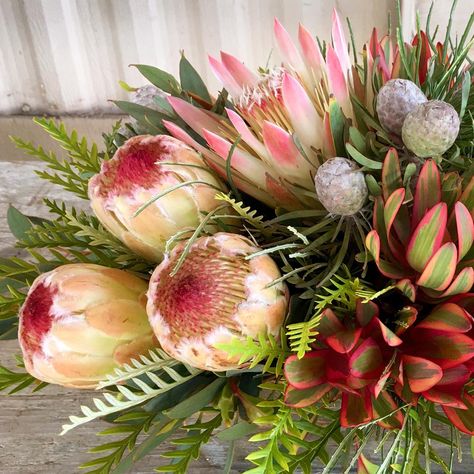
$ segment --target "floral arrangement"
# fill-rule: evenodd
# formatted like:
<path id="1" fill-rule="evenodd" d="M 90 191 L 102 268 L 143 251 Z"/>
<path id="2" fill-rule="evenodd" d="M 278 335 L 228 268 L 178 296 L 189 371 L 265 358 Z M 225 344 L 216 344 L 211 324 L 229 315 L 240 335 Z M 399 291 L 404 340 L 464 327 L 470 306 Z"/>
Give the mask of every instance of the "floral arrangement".
<path id="1" fill-rule="evenodd" d="M 254 72 L 228 53 L 209 61 L 223 88 L 215 98 L 183 54 L 178 79 L 152 66 L 134 65 L 151 84 L 137 89 L 124 84 L 132 100 L 115 102 L 130 118 L 106 134 L 101 148 L 52 120 L 39 118 L 35 121 L 60 143 L 67 156 L 63 159 L 19 138 L 12 138 L 18 147 L 47 163 L 37 175 L 66 189 L 85 201 L 77 210 L 57 200 L 44 199 L 53 219 L 31 217 L 10 206 L 7 219 L 20 247 L 28 251 L 30 257 L 1 260 L 0 339 L 18 338 L 22 351 L 18 372 L 0 368 L 0 388 L 14 393 L 29 387 L 36 391 L 49 384 L 100 390 L 97 397 L 64 425 L 64 432 L 101 417 L 112 424 L 103 434 L 112 439 L 92 450 L 97 456 L 83 466 L 90 473 L 122 473 L 157 446 L 170 441 L 157 471 L 184 473 L 206 443 L 214 436 L 229 445 L 225 473 L 231 470 L 236 442 L 244 439 L 250 473 L 311 472 L 314 465 L 322 466 L 322 472 L 348 472 L 357 465 L 359 474 L 431 472 L 433 462 L 445 472 L 453 472 L 455 453 L 461 451 L 461 435 L 474 435 L 474 118 L 474 91 L 469 51 L 473 44 L 471 14 L 465 32 L 455 40 L 450 38 L 451 20 L 443 40 L 430 31 L 430 18 L 407 44 L 400 29 L 382 36 L 375 29 L 360 53 L 345 36 L 341 20 L 334 11 L 331 42 L 318 41 L 301 25 L 296 45 L 277 19 L 273 28 L 283 63 Z M 442 443 L 449 448 L 447 458 L 437 450 Z"/>

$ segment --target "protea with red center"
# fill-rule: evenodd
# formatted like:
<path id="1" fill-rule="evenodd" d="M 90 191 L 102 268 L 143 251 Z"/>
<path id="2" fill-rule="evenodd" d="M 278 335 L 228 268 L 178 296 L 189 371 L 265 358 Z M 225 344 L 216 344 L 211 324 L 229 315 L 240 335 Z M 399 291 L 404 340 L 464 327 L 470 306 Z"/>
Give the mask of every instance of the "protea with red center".
<path id="1" fill-rule="evenodd" d="M 395 280 L 397 285 L 413 302 L 418 297 L 427 300 L 435 300 L 469 292 L 474 284 L 474 226 L 472 214 L 474 207 L 474 177 L 463 181 L 457 173 L 441 174 L 434 160 L 426 161 L 419 174 L 413 199 L 403 185 L 398 157 L 395 150 L 390 150 L 385 159 L 382 171 L 382 194 L 375 199 L 373 229 L 367 236 L 366 245 L 380 272 L 387 277 Z"/>
<path id="2" fill-rule="evenodd" d="M 464 307 L 454 301 L 443 304 L 435 308 L 424 318 L 420 317 L 414 307 L 405 307 L 389 315 L 382 313 L 374 302 L 362 303 L 359 299 L 354 316 L 339 317 L 331 308 L 323 312 L 317 341 L 313 350 L 300 359 L 295 355 L 288 358 L 285 364 L 285 376 L 288 383 L 285 399 L 288 405 L 302 407 L 315 403 L 326 395 L 332 400 L 341 398 L 340 424 L 345 427 L 361 425 L 397 411 L 379 422 L 385 428 L 400 428 L 403 421 L 402 412 L 395 409 L 406 403 L 416 404 L 420 396 L 442 406 L 450 420 L 460 429 L 473 434 L 474 428 L 469 422 L 460 421 L 472 415 L 472 400 L 465 390 L 474 370 L 474 341 L 472 327 L 473 318 Z"/>
<path id="3" fill-rule="evenodd" d="M 38 277 L 34 282 L 20 311 L 19 338 L 27 371 L 40 380 L 66 386 L 82 388 L 93 388 L 117 367 L 147 352 L 157 344 L 148 321 L 145 308 L 147 283 L 135 276 L 123 271 L 90 264 L 71 264 L 59 267 Z"/>
<path id="4" fill-rule="evenodd" d="M 105 227 L 134 251 L 153 261 L 160 261 L 168 239 L 179 231 L 196 228 L 206 213 L 221 205 L 215 198 L 216 192 L 226 190 L 223 185 L 194 150 L 172 137 L 164 135 L 153 136 L 143 135 L 131 138 L 119 148 L 112 159 L 103 162 L 100 173 L 91 178 L 89 182 L 89 193 L 92 209 Z M 144 205 L 162 194 L 162 196 L 137 213 Z"/>
<path id="5" fill-rule="evenodd" d="M 202 237 L 192 243 L 181 265 L 174 271 L 183 256 L 185 244 L 178 244 L 153 273 L 149 286 L 147 310 L 150 322 L 162 348 L 174 358 L 195 367 L 212 371 L 223 371 L 239 367 L 238 358 L 230 358 L 227 353 L 217 348 L 217 344 L 230 342 L 234 337 L 245 338 L 249 336 L 255 338 L 262 334 L 270 334 L 277 337 L 286 314 L 288 299 L 288 291 L 284 282 L 271 283 L 281 276 L 278 267 L 268 255 L 250 256 L 259 251 L 248 239 L 235 234 L 219 233 L 211 237 Z"/>

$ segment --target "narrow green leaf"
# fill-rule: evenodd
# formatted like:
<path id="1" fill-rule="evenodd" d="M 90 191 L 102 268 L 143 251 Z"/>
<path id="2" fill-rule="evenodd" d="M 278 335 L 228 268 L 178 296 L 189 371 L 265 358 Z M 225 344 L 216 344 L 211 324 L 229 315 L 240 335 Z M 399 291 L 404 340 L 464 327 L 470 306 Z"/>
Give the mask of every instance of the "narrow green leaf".
<path id="1" fill-rule="evenodd" d="M 210 95 L 206 86 L 204 82 L 200 76 L 195 69 L 182 53 L 181 58 L 179 65 L 179 70 L 180 76 L 181 86 L 184 91 L 189 92 L 199 97 L 207 102 L 211 103 L 212 101 Z"/>

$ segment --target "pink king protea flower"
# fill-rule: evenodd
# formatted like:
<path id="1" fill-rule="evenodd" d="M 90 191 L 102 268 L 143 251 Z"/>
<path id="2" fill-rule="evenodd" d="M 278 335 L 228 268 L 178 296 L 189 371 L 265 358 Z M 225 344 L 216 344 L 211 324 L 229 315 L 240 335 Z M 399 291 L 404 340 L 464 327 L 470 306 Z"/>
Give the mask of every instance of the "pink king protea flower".
<path id="1" fill-rule="evenodd" d="M 105 227 L 134 251 L 151 260 L 160 261 L 168 239 L 180 230 L 197 228 L 204 214 L 223 204 L 214 198 L 217 191 L 225 191 L 224 187 L 196 152 L 183 143 L 170 136 L 162 135 L 155 136 L 144 135 L 131 138 L 119 148 L 112 159 L 104 162 L 100 173 L 91 178 L 88 186 L 92 209 Z M 173 187 L 186 182 L 190 183 L 175 189 L 156 200 L 137 215 L 137 211 L 146 203 Z"/>
<path id="2" fill-rule="evenodd" d="M 147 310 L 150 322 L 163 349 L 176 359 L 195 367 L 212 371 L 222 371 L 239 368 L 238 359 L 232 358 L 215 346 L 221 343 L 229 343 L 233 337 L 245 338 L 249 336 L 254 338 L 263 333 L 278 336 L 287 310 L 288 298 L 287 286 L 282 282 L 270 284 L 281 276 L 278 267 L 268 255 L 247 258 L 259 250 L 246 238 L 232 233 L 219 233 L 211 237 L 202 237 L 192 244 L 184 261 L 173 276 L 173 270 L 183 252 L 184 244 L 177 245 L 153 273 L 149 286 Z"/>
<path id="3" fill-rule="evenodd" d="M 147 283 L 139 278 L 124 271 L 91 264 L 72 264 L 59 267 L 38 277 L 34 282 L 20 311 L 19 338 L 27 371 L 40 380 L 65 386 L 81 388 L 93 388 L 117 367 L 137 357 L 157 345 L 145 312 Z"/>

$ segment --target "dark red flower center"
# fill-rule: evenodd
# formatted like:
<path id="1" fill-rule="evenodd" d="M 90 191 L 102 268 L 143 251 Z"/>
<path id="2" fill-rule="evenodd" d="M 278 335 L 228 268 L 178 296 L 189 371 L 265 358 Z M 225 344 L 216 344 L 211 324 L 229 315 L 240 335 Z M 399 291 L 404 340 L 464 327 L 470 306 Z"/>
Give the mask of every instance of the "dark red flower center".
<path id="1" fill-rule="evenodd" d="M 180 337 L 203 336 L 222 324 L 231 330 L 235 327 L 231 317 L 240 303 L 246 299 L 245 278 L 250 272 L 249 264 L 243 257 L 222 255 L 217 247 L 210 245 L 206 248 L 198 248 L 192 249 L 176 275 L 172 277 L 170 273 L 174 267 L 179 256 L 175 255 L 170 259 L 167 269 L 160 275 L 160 279 L 154 299 L 156 307 L 171 329 L 170 338 L 175 336 L 177 341 Z"/>
<path id="2" fill-rule="evenodd" d="M 176 145 L 157 138 L 150 142 L 144 143 L 144 138 L 130 140 L 121 148 L 117 152 L 113 159 L 103 164 L 100 176 L 100 192 L 103 197 L 107 196 L 111 194 L 127 194 L 132 190 L 138 187 L 148 189 L 154 186 L 166 175 L 170 172 L 165 170 L 159 164 L 160 161 L 168 161 L 171 153 Z"/>
<path id="3" fill-rule="evenodd" d="M 45 335 L 50 331 L 52 323 L 53 317 L 50 311 L 53 303 L 53 298 L 56 290 L 50 286 L 47 286 L 43 283 L 39 283 L 28 296 L 22 308 L 22 328 L 20 336 L 23 346 L 27 352 L 32 354 L 41 350 L 41 343 Z"/>

